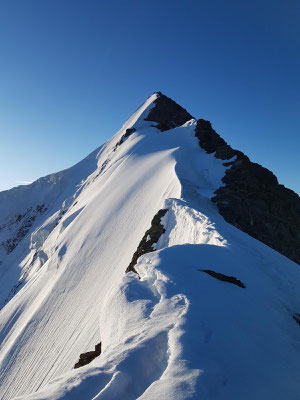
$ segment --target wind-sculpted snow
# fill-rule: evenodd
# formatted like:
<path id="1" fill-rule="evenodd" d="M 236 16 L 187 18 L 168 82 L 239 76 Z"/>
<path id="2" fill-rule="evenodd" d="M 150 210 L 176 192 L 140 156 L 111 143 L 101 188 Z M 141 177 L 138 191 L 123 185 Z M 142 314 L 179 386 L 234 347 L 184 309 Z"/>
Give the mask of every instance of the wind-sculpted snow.
<path id="1" fill-rule="evenodd" d="M 193 119 L 178 127 L 161 132 L 154 121 L 144 121 L 155 105 L 156 93 L 134 113 L 114 137 L 86 160 L 83 165 L 40 180 L 35 184 L 0 195 L 0 210 L 7 199 L 13 203 L 5 216 L 9 221 L 21 206 L 26 209 L 43 200 L 48 211 L 37 217 L 33 225 L 0 267 L 1 298 L 9 300 L 0 312 L 0 399 L 47 400 L 138 400 L 170 399 L 261 400 L 299 400 L 300 360 L 299 296 L 300 274 L 296 264 L 224 221 L 211 201 L 214 192 L 220 187 L 227 168 L 222 161 L 199 147 L 195 134 L 196 123 Z M 146 252 L 139 253 L 134 268 L 137 273 L 125 271 L 159 210 L 166 210 L 159 218 L 159 229 Z M 80 355 L 92 351 L 101 341 L 101 350 L 89 364 L 73 369 Z M 27 192 L 24 205 L 16 194 Z"/>
<path id="2" fill-rule="evenodd" d="M 68 399 L 153 400 L 162 396 L 166 399 L 264 399 L 297 399 L 299 395 L 298 382 L 300 378 L 299 363 L 299 328 L 290 311 L 300 306 L 296 288 L 300 284 L 299 274 L 293 263 L 272 251 L 264 255 L 265 246 L 257 242 L 252 249 L 252 254 L 243 249 L 243 239 L 249 243 L 254 240 L 245 236 L 240 242 L 229 247 L 203 244 L 187 244 L 175 245 L 141 256 L 136 267 L 140 280 L 135 273 L 126 274 L 119 285 L 115 285 L 105 300 L 100 313 L 99 325 L 104 348 L 102 354 L 88 366 L 69 373 L 63 378 L 54 381 L 37 394 L 21 397 L 25 400 L 42 399 Z M 246 289 L 214 279 L 206 274 L 201 274 L 198 269 L 213 268 L 226 275 L 235 276 L 247 283 Z M 92 378 L 94 394 L 84 390 Z"/>
<path id="3" fill-rule="evenodd" d="M 42 391 L 34 395 L 23 397 L 27 399 L 115 399 L 133 400 L 138 398 L 143 399 L 152 399 L 162 391 L 179 396 L 183 399 L 190 397 L 194 390 L 196 379 L 199 374 L 199 370 L 191 370 L 185 366 L 186 361 L 181 359 L 181 346 L 180 339 L 183 333 L 183 327 L 189 306 L 186 297 L 180 293 L 172 282 L 156 268 L 149 263 L 149 259 L 142 257 L 138 265 L 138 269 L 141 280 L 132 272 L 126 275 L 120 284 L 115 286 L 104 301 L 100 315 L 101 338 L 103 342 L 103 349 L 100 357 L 92 362 L 89 367 L 82 367 L 80 372 L 71 372 L 63 379 L 53 382 Z M 91 398 L 89 393 L 84 393 L 81 387 L 86 387 L 91 376 L 98 377 L 97 391 Z"/>
<path id="4" fill-rule="evenodd" d="M 169 199 L 165 201 L 165 208 L 170 211 L 162 218 L 162 222 L 166 229 L 166 233 L 159 240 L 155 247 L 158 249 L 171 246 L 175 244 L 187 244 L 185 243 L 195 244 L 199 243 L 206 244 L 213 244 L 219 246 L 227 246 L 227 241 L 219 233 L 216 229 L 213 222 L 205 215 L 199 211 L 191 207 L 187 201 L 178 199 Z"/>

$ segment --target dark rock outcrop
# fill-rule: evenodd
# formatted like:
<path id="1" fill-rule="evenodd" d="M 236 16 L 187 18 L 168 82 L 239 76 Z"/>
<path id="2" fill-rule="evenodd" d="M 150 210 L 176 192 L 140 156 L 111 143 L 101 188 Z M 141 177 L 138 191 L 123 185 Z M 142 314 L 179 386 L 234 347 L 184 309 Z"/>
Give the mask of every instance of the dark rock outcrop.
<path id="1" fill-rule="evenodd" d="M 10 254 L 17 246 L 20 242 L 27 234 L 35 221 L 37 216 L 43 214 L 47 209 L 44 204 L 40 205 L 37 205 L 35 209 L 32 209 L 32 207 L 28 208 L 24 214 L 20 214 L 11 220 L 7 225 L 3 225 L 0 227 L 1 229 L 9 227 L 11 230 L 14 226 L 18 227 L 13 237 L 8 238 L 8 239 L 0 244 L 5 248 L 6 254 Z"/>
<path id="2" fill-rule="evenodd" d="M 293 318 L 300 327 L 300 314 L 298 313 L 294 313 L 293 316 Z"/>
<path id="3" fill-rule="evenodd" d="M 212 270 L 201 270 L 199 271 L 204 272 L 213 277 L 221 281 L 231 283 L 241 288 L 245 288 L 246 287 L 241 281 L 234 277 L 225 275 L 221 273 L 216 272 Z"/>
<path id="4" fill-rule="evenodd" d="M 166 209 L 161 209 L 157 213 L 152 220 L 150 229 L 146 231 L 140 243 L 139 244 L 137 249 L 133 256 L 132 260 L 126 270 L 126 273 L 131 272 L 135 272 L 136 274 L 135 266 L 139 257 L 144 254 L 154 251 L 153 245 L 158 242 L 161 235 L 165 232 L 165 228 L 161 223 L 161 218 L 165 215 L 168 210 Z"/>
<path id="5" fill-rule="evenodd" d="M 220 213 L 226 221 L 294 261 L 300 264 L 300 197 L 291 190 L 279 184 L 276 177 L 272 172 L 258 164 L 251 162 L 248 157 L 241 152 L 233 149 L 213 130 L 209 121 L 198 119 L 195 134 L 199 141 L 200 146 L 208 153 L 214 153 L 215 157 L 224 160 L 229 160 L 234 157 L 234 161 L 228 161 L 223 164 L 229 166 L 222 180 L 225 185 L 217 190 L 212 200 L 218 207 Z"/>
<path id="6" fill-rule="evenodd" d="M 114 148 L 114 152 L 117 148 L 117 147 L 121 145 L 125 140 L 127 138 L 133 133 L 137 131 L 136 130 L 135 128 L 128 128 L 122 136 L 121 138 L 116 144 Z"/>
<path id="7" fill-rule="evenodd" d="M 75 364 L 74 369 L 81 367 L 88 364 L 101 354 L 101 342 L 95 346 L 95 350 L 93 351 L 88 352 L 80 354 L 80 356 L 79 361 Z"/>
<path id="8" fill-rule="evenodd" d="M 174 101 L 161 93 L 157 91 L 158 97 L 155 101 L 155 107 L 150 110 L 148 117 L 144 120 L 156 122 L 159 124 L 155 127 L 162 131 L 165 131 L 182 125 L 193 118 L 188 112 Z"/>

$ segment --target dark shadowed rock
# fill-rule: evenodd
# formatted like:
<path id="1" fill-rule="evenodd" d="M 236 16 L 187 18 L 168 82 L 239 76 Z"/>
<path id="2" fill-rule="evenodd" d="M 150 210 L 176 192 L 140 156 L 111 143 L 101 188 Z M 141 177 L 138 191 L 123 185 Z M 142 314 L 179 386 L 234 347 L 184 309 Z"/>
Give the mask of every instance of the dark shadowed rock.
<path id="1" fill-rule="evenodd" d="M 161 218 L 165 215 L 168 210 L 166 209 L 161 209 L 157 213 L 152 220 L 150 229 L 146 231 L 140 243 L 139 244 L 137 249 L 133 256 L 132 260 L 128 267 L 127 266 L 126 273 L 131 271 L 136 273 L 135 266 L 139 257 L 144 254 L 154 251 L 153 245 L 158 242 L 161 235 L 165 232 L 165 228 L 161 223 Z"/>
<path id="2" fill-rule="evenodd" d="M 246 287 L 241 281 L 234 277 L 225 275 L 221 273 L 216 272 L 212 270 L 199 270 L 221 281 L 231 283 L 239 287 L 244 288 Z"/>
<path id="3" fill-rule="evenodd" d="M 80 354 L 80 356 L 79 361 L 75 364 L 74 369 L 81 367 L 88 364 L 101 354 L 101 342 L 95 346 L 95 350 L 93 351 L 88 352 Z"/>
<path id="4" fill-rule="evenodd" d="M 158 123 L 157 128 L 162 131 L 165 131 L 182 125 L 193 118 L 188 112 L 174 101 L 161 93 L 157 91 L 158 97 L 155 101 L 155 107 L 150 110 L 148 117 L 144 120 L 156 122 Z"/>
<path id="5" fill-rule="evenodd" d="M 116 150 L 118 146 L 122 144 L 125 140 L 127 138 L 133 133 L 137 131 L 136 130 L 135 128 L 128 128 L 122 136 L 121 138 L 116 144 L 114 148 L 114 152 Z"/>
<path id="6" fill-rule="evenodd" d="M 224 163 L 228 168 L 222 180 L 225 185 L 219 188 L 212 199 L 217 205 L 220 213 L 226 221 L 269 246 L 299 264 L 300 260 L 300 197 L 291 190 L 279 184 L 276 177 L 272 172 L 258 164 L 251 162 L 248 157 L 241 152 L 233 149 L 213 130 L 209 121 L 201 119 L 197 121 L 195 133 L 200 145 L 207 153 L 214 153 L 215 157 L 224 160 L 235 159 Z"/>
<path id="7" fill-rule="evenodd" d="M 293 315 L 293 319 L 296 321 L 299 326 L 300 326 L 300 314 L 298 313 L 294 313 Z"/>
<path id="8" fill-rule="evenodd" d="M 40 204 L 42 205 L 37 205 L 35 209 L 29 207 L 24 214 L 20 214 L 13 218 L 8 224 L 10 227 L 17 226 L 18 228 L 14 236 L 9 238 L 5 242 L 0 243 L 4 248 L 7 254 L 11 253 L 17 246 L 21 241 L 27 234 L 35 221 L 37 216 L 44 213 L 47 209 L 44 204 Z M 0 226 L 0 230 L 6 227 L 8 227 L 5 225 Z"/>

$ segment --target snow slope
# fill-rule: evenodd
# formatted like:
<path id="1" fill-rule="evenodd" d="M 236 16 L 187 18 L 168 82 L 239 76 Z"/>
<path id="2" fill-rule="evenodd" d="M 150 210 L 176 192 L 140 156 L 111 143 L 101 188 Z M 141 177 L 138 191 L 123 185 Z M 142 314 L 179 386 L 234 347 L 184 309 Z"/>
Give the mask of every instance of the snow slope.
<path id="1" fill-rule="evenodd" d="M 155 128 L 155 123 L 145 120 L 157 97 L 154 93 L 111 140 L 73 168 L 41 179 L 31 185 L 0 193 L 0 209 L 4 227 L 0 231 L 2 242 L 17 236 L 21 224 L 26 231 L 14 249 L 7 254 L 3 248 L 0 280 L 2 309 L 0 313 L 0 398 L 5 399 L 104 399 L 108 400 L 163 399 L 299 399 L 300 361 L 300 327 L 298 323 L 300 275 L 297 265 L 283 256 L 225 222 L 210 199 L 219 186 L 226 169 L 220 160 L 201 149 L 194 135 L 195 121 L 191 120 L 180 127 L 163 132 Z M 166 230 L 156 243 L 154 251 L 140 257 L 135 268 L 138 273 L 124 273 L 149 225 L 159 209 L 168 209 L 161 222 Z M 101 340 L 102 354 L 86 366 L 73 370 L 80 354 L 92 350 Z M 207 270 L 240 280 L 245 287 L 217 279 Z M 30 226 L 28 216 L 36 216 Z M 128 137 L 125 130 L 133 128 Z"/>

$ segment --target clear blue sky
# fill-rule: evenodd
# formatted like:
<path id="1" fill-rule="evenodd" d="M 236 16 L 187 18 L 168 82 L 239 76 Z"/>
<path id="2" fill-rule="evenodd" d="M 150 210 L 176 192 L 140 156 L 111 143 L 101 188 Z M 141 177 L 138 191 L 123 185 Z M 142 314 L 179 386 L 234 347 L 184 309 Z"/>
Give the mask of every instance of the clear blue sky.
<path id="1" fill-rule="evenodd" d="M 300 112 L 300 0 L 219 1 L 159 0 L 94 1 L 87 0 L 1 0 L 0 8 L 0 191 L 18 185 L 17 181 L 30 181 L 42 176 L 71 166 L 111 137 L 143 101 L 155 91 L 160 90 L 186 108 L 194 117 L 209 119 L 214 127 L 229 144 L 245 153 L 253 160 L 272 170 L 277 176 L 280 182 L 300 193 L 300 158 L 299 154 Z"/>

